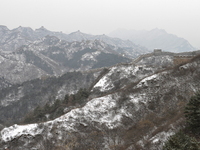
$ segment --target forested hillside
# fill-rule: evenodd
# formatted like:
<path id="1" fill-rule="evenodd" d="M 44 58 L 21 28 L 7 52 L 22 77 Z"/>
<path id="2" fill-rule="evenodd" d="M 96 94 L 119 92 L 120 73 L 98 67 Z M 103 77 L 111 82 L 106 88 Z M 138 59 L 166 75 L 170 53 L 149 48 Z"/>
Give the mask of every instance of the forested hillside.
<path id="1" fill-rule="evenodd" d="M 83 96 L 83 105 L 79 105 L 76 101 L 79 94 L 76 96 L 71 94 L 71 96 L 76 104 L 68 109 L 70 102 L 66 103 L 65 98 L 67 101 L 69 95 L 64 97 L 49 107 L 49 111 L 44 111 L 45 108 L 37 107 L 29 117 L 33 117 L 37 123 L 25 125 L 15 125 L 5 128 L 1 132 L 1 144 L 5 147 L 23 149 L 37 148 L 50 149 L 54 149 L 58 148 L 63 149 L 124 149 L 143 149 L 147 150 L 162 149 L 164 144 L 170 135 L 174 135 L 179 129 L 183 128 L 185 120 L 184 113 L 184 109 L 191 97 L 198 91 L 200 83 L 199 82 L 200 72 L 199 68 L 200 64 L 199 56 L 191 60 L 190 62 L 169 68 L 162 68 L 158 70 L 150 65 L 148 66 L 144 65 L 126 64 L 119 65 L 109 68 L 102 73 L 98 72 L 97 80 L 91 83 L 92 87 L 87 88 L 89 93 Z M 62 108 L 66 106 L 66 110 L 65 114 L 51 121 L 44 122 L 48 116 L 56 116 Z M 38 115 L 36 110 L 44 112 Z M 50 112 L 54 109 L 55 113 Z M 189 138 L 185 137 L 183 140 Z M 27 115 L 28 122 L 29 120 Z"/>

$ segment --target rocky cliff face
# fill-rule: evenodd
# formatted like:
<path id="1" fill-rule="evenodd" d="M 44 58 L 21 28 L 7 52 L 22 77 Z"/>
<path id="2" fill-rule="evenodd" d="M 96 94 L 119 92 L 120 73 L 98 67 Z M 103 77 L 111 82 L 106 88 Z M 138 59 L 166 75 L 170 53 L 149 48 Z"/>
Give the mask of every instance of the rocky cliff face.
<path id="1" fill-rule="evenodd" d="M 124 65 L 120 65 L 109 68 L 109 70 L 95 82 L 91 89 L 91 94 L 86 104 L 82 107 L 74 109 L 62 116 L 54 120 L 38 124 L 20 125 L 15 125 L 3 129 L 0 134 L 2 149 L 6 147 L 10 149 L 46 149 L 65 148 L 74 149 L 87 149 L 91 148 L 106 149 L 161 149 L 162 145 L 166 138 L 174 133 L 184 122 L 183 111 L 184 106 L 192 95 L 199 89 L 200 63 L 199 57 L 197 57 L 189 63 L 171 69 L 155 70 L 157 69 L 145 65 L 137 66 L 133 64 Z"/>

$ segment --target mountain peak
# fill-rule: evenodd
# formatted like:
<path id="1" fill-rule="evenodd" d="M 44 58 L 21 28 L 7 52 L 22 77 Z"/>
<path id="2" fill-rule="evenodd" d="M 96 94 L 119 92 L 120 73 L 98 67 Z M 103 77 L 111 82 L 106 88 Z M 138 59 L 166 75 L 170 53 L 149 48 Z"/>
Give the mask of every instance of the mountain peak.
<path id="1" fill-rule="evenodd" d="M 79 35 L 84 34 L 79 30 L 71 33 L 69 34 L 71 35 Z"/>
<path id="2" fill-rule="evenodd" d="M 43 26 L 42 26 L 38 29 L 35 30 L 37 31 L 47 31 L 47 29 Z"/>
<path id="3" fill-rule="evenodd" d="M 111 35 L 113 37 L 117 37 L 125 40 L 128 39 L 134 43 L 148 48 L 148 50 L 152 51 L 155 47 L 159 47 L 163 49 L 163 51 L 176 52 L 181 52 L 192 51 L 196 49 L 189 43 L 189 42 L 184 39 L 177 36 L 178 35 L 171 34 L 164 30 L 164 29 L 155 28 L 151 30 L 140 30 L 136 31 L 132 30 L 128 31 L 127 30 L 123 31 L 123 30 L 113 32 Z"/>
<path id="4" fill-rule="evenodd" d="M 103 37 L 107 37 L 108 36 L 104 34 L 100 35 Z"/>
<path id="5" fill-rule="evenodd" d="M 149 32 L 159 32 L 162 33 L 160 32 L 164 33 L 168 33 L 163 29 L 155 28 L 153 29 Z"/>
<path id="6" fill-rule="evenodd" d="M 16 30 L 21 32 L 32 31 L 32 28 L 28 27 L 24 27 L 20 26 L 19 27 L 12 30 Z"/>
<path id="7" fill-rule="evenodd" d="M 9 30 L 6 26 L 2 25 L 0 25 L 0 30 Z"/>

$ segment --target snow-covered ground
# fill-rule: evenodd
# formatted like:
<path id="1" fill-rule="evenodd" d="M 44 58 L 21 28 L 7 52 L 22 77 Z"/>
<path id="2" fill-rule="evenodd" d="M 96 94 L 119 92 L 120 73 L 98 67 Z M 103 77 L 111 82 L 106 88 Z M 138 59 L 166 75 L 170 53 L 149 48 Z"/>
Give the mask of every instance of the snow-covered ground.
<path id="1" fill-rule="evenodd" d="M 52 128 L 52 124 L 57 124 L 58 129 L 59 128 L 64 127 L 66 131 L 76 131 L 75 125 L 78 123 L 79 124 L 83 124 L 86 126 L 93 122 L 95 122 L 101 125 L 105 124 L 108 128 L 112 129 L 117 127 L 121 125 L 121 120 L 124 116 L 128 117 L 132 117 L 132 114 L 128 111 L 126 109 L 127 106 L 121 107 L 117 112 L 113 109 L 118 107 L 117 105 L 117 101 L 120 97 L 116 94 L 111 94 L 106 96 L 95 98 L 90 101 L 83 107 L 74 109 L 62 116 L 52 121 L 49 121 L 42 124 L 49 127 L 47 128 Z M 14 125 L 10 127 L 6 128 L 5 128 L 1 131 L 0 138 L 4 140 L 5 142 L 21 136 L 22 135 L 27 135 L 29 134 L 33 136 L 42 133 L 42 129 L 38 128 L 38 124 L 30 124 L 26 125 Z M 140 94 L 139 97 L 134 96 L 136 97 L 134 98 L 139 100 Z M 130 100 L 135 104 L 138 102 Z"/>
<path id="2" fill-rule="evenodd" d="M 162 143 L 166 141 L 168 138 L 170 136 L 175 134 L 173 130 L 172 132 L 171 130 L 167 132 L 164 131 L 157 134 L 149 140 L 153 141 L 151 142 L 153 143 L 162 142 Z"/>
<path id="3" fill-rule="evenodd" d="M 155 79 L 158 77 L 158 74 L 153 74 L 155 75 L 152 75 L 143 79 L 142 82 L 141 80 L 137 86 L 137 88 L 144 86 L 147 86 L 147 81 Z"/>
<path id="4" fill-rule="evenodd" d="M 100 124 L 104 124 L 111 128 L 116 127 L 114 126 L 120 125 L 116 122 L 120 122 L 120 119 L 122 114 L 114 115 L 113 117 L 113 111 L 112 113 L 113 106 L 114 108 L 116 104 L 116 100 L 112 98 L 112 94 L 104 97 L 96 98 L 90 101 L 82 108 L 77 108 L 72 110 L 68 113 L 52 121 L 46 122 L 45 121 L 44 125 L 48 125 L 56 123 L 60 123 L 60 128 L 61 126 L 63 127 L 67 130 L 77 130 L 73 127 L 77 122 L 85 124 L 92 122 L 97 122 Z M 6 128 L 5 128 L 1 131 L 1 135 L 0 138 L 1 138 L 5 141 L 9 141 L 22 135 L 27 135 L 29 134 L 33 136 L 41 133 L 42 131 L 38 128 L 38 124 L 30 124 L 28 125 L 14 125 L 10 127 Z M 87 120 L 87 122 L 83 122 L 80 120 Z"/>
<path id="5" fill-rule="evenodd" d="M 8 128 L 4 128 L 1 132 L 1 139 L 6 142 L 7 141 L 11 141 L 13 139 L 18 137 L 22 135 L 29 135 L 34 136 L 41 133 L 43 131 L 38 129 L 38 124 L 21 125 L 16 125 L 16 124 Z"/>
<path id="6" fill-rule="evenodd" d="M 114 88 L 115 87 L 113 83 L 118 81 L 120 84 L 121 80 L 127 80 L 131 83 L 132 82 L 137 81 L 146 77 L 147 76 L 151 75 L 155 72 L 155 68 L 147 67 L 144 65 L 132 65 L 130 64 L 128 65 L 115 66 L 109 69 L 111 70 L 97 82 L 93 88 L 93 90 L 98 89 L 102 92 L 105 92 L 110 90 Z M 151 80 L 151 78 L 148 79 Z M 156 79 L 156 74 L 155 77 Z"/>

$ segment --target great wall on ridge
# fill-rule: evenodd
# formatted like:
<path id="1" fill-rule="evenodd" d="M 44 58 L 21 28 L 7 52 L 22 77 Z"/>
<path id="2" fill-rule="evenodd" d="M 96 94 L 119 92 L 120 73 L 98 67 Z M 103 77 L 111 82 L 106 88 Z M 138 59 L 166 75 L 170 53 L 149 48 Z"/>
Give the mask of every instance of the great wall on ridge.
<path id="1" fill-rule="evenodd" d="M 155 50 L 151 53 L 145 54 L 139 56 L 131 62 L 134 64 L 138 63 L 140 61 L 145 58 L 147 58 L 153 56 L 163 56 L 161 55 L 165 56 L 163 55 L 173 56 L 173 65 L 177 65 L 188 61 L 192 59 L 194 56 L 199 55 L 200 55 L 200 50 L 188 52 L 177 53 L 169 52 L 162 51 L 161 49 L 153 49 Z"/>

